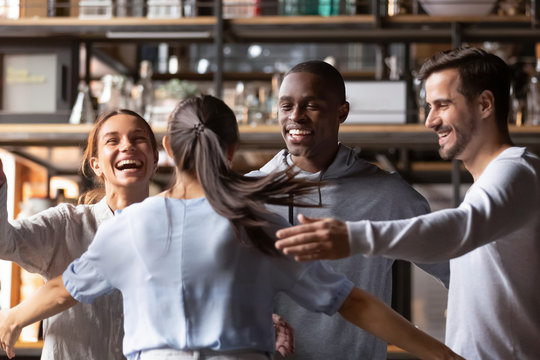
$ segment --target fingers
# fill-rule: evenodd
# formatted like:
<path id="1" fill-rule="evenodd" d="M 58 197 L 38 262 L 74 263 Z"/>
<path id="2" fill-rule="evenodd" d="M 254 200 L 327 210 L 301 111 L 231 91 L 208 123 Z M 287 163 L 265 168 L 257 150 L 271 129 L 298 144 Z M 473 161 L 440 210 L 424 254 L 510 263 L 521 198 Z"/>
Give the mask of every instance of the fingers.
<path id="1" fill-rule="evenodd" d="M 307 224 L 312 223 L 323 220 L 323 218 L 314 218 L 308 217 L 302 214 L 299 214 L 297 218 L 301 224 Z"/>
<path id="2" fill-rule="evenodd" d="M 318 219 L 310 218 L 300 215 L 298 219 L 304 224 L 278 230 L 277 234 L 278 240 L 275 244 L 276 248 L 280 250 L 287 255 L 293 255 L 297 261 L 308 261 L 324 259 L 335 259 L 345 257 L 350 255 L 350 250 L 347 227 L 346 223 L 335 219 L 329 218 Z"/>
<path id="3" fill-rule="evenodd" d="M 294 347 L 293 330 L 288 323 L 276 314 L 273 314 L 273 320 L 276 336 L 276 350 L 284 357 L 294 352 Z"/>
<path id="4" fill-rule="evenodd" d="M 1 345 L 2 349 L 6 352 L 6 354 L 8 357 L 10 359 L 14 357 L 15 357 L 14 347 L 8 343 L 2 342 Z"/>
<path id="5" fill-rule="evenodd" d="M 316 231 L 319 227 L 319 222 L 321 221 L 316 221 L 318 222 L 308 224 L 298 225 L 281 229 L 277 231 L 276 235 L 278 239 L 290 238 L 300 234 Z"/>

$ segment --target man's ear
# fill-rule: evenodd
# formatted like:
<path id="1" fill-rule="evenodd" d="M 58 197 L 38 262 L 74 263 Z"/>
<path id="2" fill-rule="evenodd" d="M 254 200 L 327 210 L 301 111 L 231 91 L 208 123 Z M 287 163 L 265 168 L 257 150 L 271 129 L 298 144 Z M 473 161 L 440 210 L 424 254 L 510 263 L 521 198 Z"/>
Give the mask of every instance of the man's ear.
<path id="1" fill-rule="evenodd" d="M 349 113 L 350 107 L 349 103 L 347 101 L 341 105 L 338 109 L 338 118 L 340 123 L 343 123 L 347 118 Z"/>
<path id="2" fill-rule="evenodd" d="M 100 166 L 98 159 L 95 157 L 91 157 L 89 162 L 90 166 L 95 174 L 98 178 L 102 176 L 103 174 L 103 172 Z"/>
<path id="3" fill-rule="evenodd" d="M 495 101 L 493 93 L 489 90 L 485 90 L 479 95 L 478 99 L 480 108 L 480 112 L 482 116 L 482 118 L 485 118 L 491 115 L 494 115 L 495 107 Z"/>

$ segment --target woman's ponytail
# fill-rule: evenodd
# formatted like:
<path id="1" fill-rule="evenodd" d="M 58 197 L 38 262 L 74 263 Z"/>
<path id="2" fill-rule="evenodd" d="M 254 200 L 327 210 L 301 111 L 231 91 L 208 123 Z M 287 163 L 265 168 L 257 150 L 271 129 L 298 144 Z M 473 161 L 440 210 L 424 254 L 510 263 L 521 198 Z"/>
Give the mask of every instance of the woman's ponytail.
<path id="1" fill-rule="evenodd" d="M 228 150 L 238 144 L 238 127 L 233 111 L 222 101 L 212 96 L 204 95 L 199 97 L 188 98 L 180 103 L 169 118 L 169 133 L 171 148 L 175 157 L 175 162 L 178 168 L 196 176 L 201 184 L 209 203 L 218 214 L 230 220 L 238 236 L 242 229 L 246 231 L 250 243 L 266 254 L 279 255 L 273 244 L 273 239 L 262 229 L 268 222 L 269 212 L 264 203 L 283 205 L 291 205 L 293 197 L 308 193 L 319 184 L 294 178 L 291 170 L 277 172 L 261 178 L 247 177 L 237 173 L 231 169 L 226 155 Z"/>

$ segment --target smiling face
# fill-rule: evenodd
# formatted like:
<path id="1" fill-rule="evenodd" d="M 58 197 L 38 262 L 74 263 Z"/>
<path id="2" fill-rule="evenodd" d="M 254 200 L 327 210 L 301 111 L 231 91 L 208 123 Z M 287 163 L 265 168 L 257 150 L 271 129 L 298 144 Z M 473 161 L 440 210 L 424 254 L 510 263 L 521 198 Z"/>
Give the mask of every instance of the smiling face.
<path id="1" fill-rule="evenodd" d="M 426 79 L 426 100 L 430 107 L 430 111 L 426 120 L 426 127 L 433 129 L 438 134 L 440 147 L 439 151 L 440 155 L 443 159 L 452 159 L 467 160 L 474 155 L 476 147 L 479 137 L 476 130 L 475 120 L 478 116 L 474 102 L 468 102 L 464 95 L 458 91 L 460 83 L 459 72 L 455 69 L 448 69 L 439 72 L 435 72 Z"/>
<path id="2" fill-rule="evenodd" d="M 295 164 L 306 171 L 316 172 L 329 165 L 333 159 L 338 147 L 338 134 L 339 126 L 346 118 L 348 114 L 348 103 L 340 104 L 338 98 L 320 76 L 307 72 L 289 73 L 284 79 L 279 92 L 278 115 L 283 138 Z"/>
<path id="3" fill-rule="evenodd" d="M 107 119 L 101 127 L 97 136 L 97 156 L 90 159 L 91 166 L 96 175 L 103 179 L 107 191 L 119 188 L 139 188 L 148 190 L 149 179 L 152 175 L 157 164 L 157 156 L 152 147 L 149 133 L 141 123 L 142 120 L 127 114 L 117 114 Z"/>

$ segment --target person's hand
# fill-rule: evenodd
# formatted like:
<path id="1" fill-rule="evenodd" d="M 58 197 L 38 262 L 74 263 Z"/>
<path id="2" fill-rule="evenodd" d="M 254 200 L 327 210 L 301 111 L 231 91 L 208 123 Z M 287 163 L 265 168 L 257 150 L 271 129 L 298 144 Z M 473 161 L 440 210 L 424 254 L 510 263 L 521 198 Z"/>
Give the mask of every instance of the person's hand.
<path id="1" fill-rule="evenodd" d="M 6 182 L 6 178 L 5 174 L 3 170 L 3 164 L 0 158 L 0 186 L 1 186 Z"/>
<path id="2" fill-rule="evenodd" d="M 273 313 L 272 317 L 275 331 L 276 340 L 275 349 L 280 353 L 283 358 L 290 354 L 294 354 L 294 332 L 291 326 L 278 315 Z"/>
<path id="3" fill-rule="evenodd" d="M 20 334 L 22 329 L 18 327 L 11 323 L 8 316 L 10 310 L 0 310 L 0 345 L 10 359 L 15 357 L 14 346 Z"/>
<path id="4" fill-rule="evenodd" d="M 295 226 L 282 229 L 277 232 L 277 236 L 279 240 L 275 243 L 276 248 L 282 250 L 285 255 L 294 255 L 295 261 L 308 261 L 322 259 L 336 259 L 346 257 L 350 255 L 350 250 L 347 227 L 345 222 L 330 218 L 317 219 L 299 215 L 298 218 L 302 225 Z"/>

